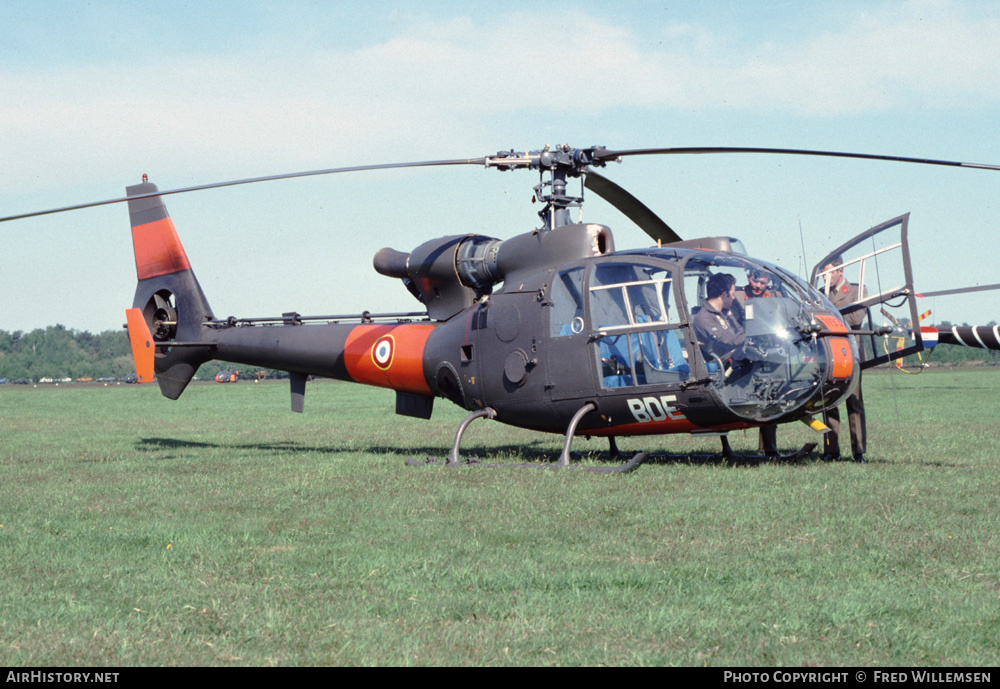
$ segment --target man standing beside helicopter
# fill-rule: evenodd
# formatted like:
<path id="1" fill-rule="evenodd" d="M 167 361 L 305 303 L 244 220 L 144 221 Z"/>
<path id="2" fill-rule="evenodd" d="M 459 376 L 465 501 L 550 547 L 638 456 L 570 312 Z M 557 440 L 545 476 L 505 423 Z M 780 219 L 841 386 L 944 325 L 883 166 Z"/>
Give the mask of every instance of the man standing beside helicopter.
<path id="1" fill-rule="evenodd" d="M 835 256 L 823 269 L 827 287 L 826 293 L 831 303 L 839 309 L 863 299 L 863 291 L 858 284 L 847 282 L 844 277 L 843 260 L 842 256 Z M 851 438 L 852 451 L 855 462 L 866 463 L 866 422 L 861 383 L 860 373 L 855 392 L 846 399 Z M 822 459 L 826 461 L 832 461 L 840 458 L 839 436 L 840 422 L 839 409 L 835 407 L 827 411 L 826 425 L 831 429 L 824 436 L 824 452 Z M 862 308 L 844 315 L 844 319 L 848 326 L 855 329 L 862 325 L 866 311 Z M 863 348 L 861 354 L 864 358 Z"/>

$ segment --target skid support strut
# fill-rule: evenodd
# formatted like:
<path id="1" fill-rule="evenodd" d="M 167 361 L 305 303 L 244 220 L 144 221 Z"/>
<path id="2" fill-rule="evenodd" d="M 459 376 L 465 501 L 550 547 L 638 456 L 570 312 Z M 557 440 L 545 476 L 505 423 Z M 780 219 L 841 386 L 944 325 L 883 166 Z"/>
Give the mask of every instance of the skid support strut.
<path id="1" fill-rule="evenodd" d="M 569 467 L 569 451 L 578 424 L 586 414 L 597 409 L 595 402 L 588 402 L 575 413 L 567 429 L 562 454 L 555 464 L 482 464 L 476 461 L 464 462 L 460 459 L 459 448 L 462 437 L 469 424 L 477 418 L 496 418 L 496 411 L 489 407 L 470 413 L 458 427 L 452 449 L 445 461 L 445 466 L 465 466 L 469 464 L 486 467 L 535 468 L 554 470 Z M 625 473 L 633 471 L 649 457 L 647 453 L 639 452 L 628 461 L 620 466 L 612 467 L 577 466 L 571 468 L 600 473 Z M 430 458 L 424 461 L 411 457 L 404 460 L 408 466 L 424 466 L 439 463 Z"/>
<path id="2" fill-rule="evenodd" d="M 597 409 L 597 405 L 593 402 L 588 402 L 578 410 L 571 420 L 566 433 L 562 452 L 557 463 L 558 467 L 565 467 L 569 465 L 569 458 L 571 443 L 577 427 L 582 418 L 588 413 Z"/>
<path id="3" fill-rule="evenodd" d="M 620 451 L 617 445 L 615 436 L 609 436 L 609 459 L 620 459 L 621 455 Z"/>
<path id="4" fill-rule="evenodd" d="M 728 436 L 724 434 L 720 436 L 722 448 L 722 456 L 725 461 L 732 462 L 735 460 L 735 455 L 728 440 Z"/>
<path id="5" fill-rule="evenodd" d="M 487 407 L 471 413 L 462 421 L 457 430 L 453 446 L 447 457 L 446 464 L 452 466 L 463 464 L 459 455 L 459 446 L 463 435 L 469 424 L 474 420 L 478 418 L 484 418 L 492 419 L 496 417 L 496 413 L 494 409 L 490 407 Z"/>

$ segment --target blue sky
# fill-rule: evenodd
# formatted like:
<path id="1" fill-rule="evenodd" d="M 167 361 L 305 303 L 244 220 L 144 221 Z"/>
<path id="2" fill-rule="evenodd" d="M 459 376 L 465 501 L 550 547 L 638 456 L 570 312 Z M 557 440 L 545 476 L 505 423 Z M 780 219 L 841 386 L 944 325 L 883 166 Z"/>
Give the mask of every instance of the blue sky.
<path id="1" fill-rule="evenodd" d="M 163 189 L 262 175 L 359 164 L 482 156 L 503 149 L 528 150 L 559 143 L 620 148 L 672 146 L 753 146 L 825 149 L 1000 163 L 1000 4 L 969 1 L 555 3 L 430 3 L 234 2 L 2 2 L 0 11 L 0 216 L 120 196 L 145 173 Z M 373 273 L 370 257 L 384 245 L 408 251 L 432 236 L 472 232 L 505 238 L 538 226 L 531 198 L 535 174 L 467 168 L 370 172 L 170 196 L 166 202 L 216 316 L 265 316 L 293 310 L 309 314 L 412 309 L 419 306 L 398 282 Z M 685 237 L 728 233 L 741 237 L 751 254 L 802 272 L 801 220 L 808 264 L 866 227 L 908 211 L 917 287 L 924 291 L 996 282 L 1000 173 L 872 162 L 764 156 L 673 156 L 630 159 L 603 172 L 638 196 Z M 127 212 L 122 205 L 0 224 L 0 330 L 27 330 L 57 323 L 92 332 L 120 327 L 136 286 Z M 983 323 L 1000 318 L 994 294 L 933 300 L 934 318 Z M 587 202 L 583 219 L 612 226 L 619 249 L 648 245 L 645 235 L 596 198 Z"/>

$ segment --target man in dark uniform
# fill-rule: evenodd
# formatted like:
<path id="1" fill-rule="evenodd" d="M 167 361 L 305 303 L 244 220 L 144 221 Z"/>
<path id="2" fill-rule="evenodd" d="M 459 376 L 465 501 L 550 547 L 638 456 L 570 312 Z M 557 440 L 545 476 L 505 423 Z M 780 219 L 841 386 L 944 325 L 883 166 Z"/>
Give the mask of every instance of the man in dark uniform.
<path id="1" fill-rule="evenodd" d="M 718 359 L 721 363 L 724 371 L 729 367 L 733 354 L 745 341 L 745 331 L 731 310 L 735 299 L 735 278 L 731 275 L 724 273 L 710 275 L 706 287 L 706 300 L 692 321 L 694 333 L 706 362 L 710 363 Z M 721 435 L 723 457 L 732 458 L 733 454 L 726 435 Z"/>
<path id="2" fill-rule="evenodd" d="M 706 288 L 707 299 L 693 320 L 694 332 L 706 361 L 710 363 L 715 355 L 726 367 L 734 351 L 745 342 L 744 330 L 731 310 L 735 297 L 735 277 L 725 273 L 717 273 L 709 277 Z"/>
<path id="3" fill-rule="evenodd" d="M 828 264 L 823 267 L 823 271 L 832 271 L 824 275 L 827 285 L 827 295 L 832 304 L 840 309 L 863 298 L 861 289 L 858 284 L 848 282 L 843 278 L 843 257 L 837 256 Z M 846 399 L 853 457 L 859 463 L 866 463 L 866 422 L 861 383 L 860 372 L 857 389 Z M 840 458 L 839 436 L 840 416 L 838 407 L 827 411 L 826 423 L 831 430 L 824 435 L 824 449 L 823 460 L 836 460 Z M 859 309 L 844 315 L 844 320 L 850 328 L 857 329 L 862 325 L 865 315 L 865 309 Z"/>
<path id="4" fill-rule="evenodd" d="M 746 310 L 746 302 L 751 299 L 758 298 L 778 297 L 783 296 L 771 285 L 772 279 L 770 273 L 757 267 L 747 271 L 748 279 L 748 284 L 741 289 L 737 289 L 733 310 L 737 312 L 737 316 L 745 328 Z M 775 459 L 779 456 L 776 437 L 777 424 L 768 424 L 760 427 L 758 452 L 765 455 L 767 459 Z"/>

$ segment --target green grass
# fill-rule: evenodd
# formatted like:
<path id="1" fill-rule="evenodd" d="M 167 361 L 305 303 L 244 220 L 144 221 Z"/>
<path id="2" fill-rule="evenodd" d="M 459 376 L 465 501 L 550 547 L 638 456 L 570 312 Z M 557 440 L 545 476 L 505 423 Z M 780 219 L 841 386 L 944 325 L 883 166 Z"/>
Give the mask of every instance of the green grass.
<path id="1" fill-rule="evenodd" d="M 995 665 L 1000 659 L 1000 483 L 995 446 L 1000 423 L 1000 371 L 978 370 L 866 375 L 870 463 L 729 466 L 720 464 L 652 463 L 626 476 L 484 468 L 404 467 L 405 456 L 445 455 L 463 412 L 439 400 L 431 423 L 393 415 L 393 393 L 328 381 L 309 385 L 304 416 L 291 414 L 286 384 L 195 385 L 177 403 L 161 398 L 156 387 L 0 388 L 0 576 L 0 661 L 7 665 L 272 665 L 359 664 L 676 665 Z M 477 420 L 466 435 L 465 451 L 493 461 L 532 461 L 557 454 L 562 440 Z M 621 439 L 622 449 L 715 452 L 718 441 L 677 437 Z M 792 449 L 816 436 L 796 423 L 779 429 L 780 446 Z M 731 436 L 737 452 L 757 447 L 755 431 Z M 605 441 L 579 439 L 574 449 L 604 451 Z"/>

